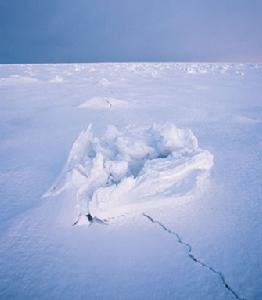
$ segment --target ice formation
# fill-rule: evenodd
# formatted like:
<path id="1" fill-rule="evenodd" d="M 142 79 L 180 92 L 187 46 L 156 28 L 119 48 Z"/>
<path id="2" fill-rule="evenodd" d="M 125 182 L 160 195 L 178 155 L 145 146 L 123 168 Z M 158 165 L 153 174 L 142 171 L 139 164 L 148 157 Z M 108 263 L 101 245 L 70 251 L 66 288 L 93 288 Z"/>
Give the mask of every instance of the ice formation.
<path id="1" fill-rule="evenodd" d="M 154 125 L 150 127 L 135 128 L 130 126 L 120 130 L 114 126 L 109 126 L 101 138 L 94 136 L 91 124 L 86 131 L 82 132 L 74 143 L 63 171 L 58 180 L 46 195 L 56 195 L 66 188 L 73 188 L 76 192 L 76 217 L 82 222 L 87 220 L 86 216 L 89 212 L 93 216 L 105 219 L 126 213 L 141 212 L 145 209 L 161 207 L 175 199 L 191 195 L 202 186 L 213 164 L 213 156 L 210 152 L 199 147 L 197 139 L 190 129 L 180 129 L 170 123 L 162 125 Z"/>
<path id="2" fill-rule="evenodd" d="M 128 104 L 126 101 L 118 99 L 111 97 L 94 97 L 90 99 L 89 99 L 77 107 L 82 108 L 99 109 L 118 108 L 128 108 Z"/>

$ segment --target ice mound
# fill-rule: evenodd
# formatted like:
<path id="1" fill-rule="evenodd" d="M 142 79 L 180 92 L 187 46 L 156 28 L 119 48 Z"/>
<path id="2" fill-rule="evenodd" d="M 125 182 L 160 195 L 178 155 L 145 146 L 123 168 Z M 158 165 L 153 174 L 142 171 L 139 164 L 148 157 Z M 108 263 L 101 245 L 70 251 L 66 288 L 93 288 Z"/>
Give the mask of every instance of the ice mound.
<path id="1" fill-rule="evenodd" d="M 88 213 L 99 218 L 107 219 L 118 215 L 138 212 L 172 203 L 178 198 L 192 195 L 203 185 L 213 164 L 213 156 L 210 152 L 199 147 L 197 139 L 190 129 L 180 129 L 170 123 L 163 125 L 154 125 L 150 127 L 135 128 L 130 126 L 120 130 L 114 126 L 109 126 L 102 137 L 94 137 L 91 124 L 86 131 L 82 132 L 74 143 L 63 171 L 58 180 L 46 195 L 55 195 L 66 189 L 74 189 L 76 197 L 75 202 L 75 216 L 85 217 Z"/>
<path id="2" fill-rule="evenodd" d="M 111 83 L 107 78 L 103 78 L 97 82 L 98 85 L 103 86 L 107 86 L 111 85 Z"/>
<path id="3" fill-rule="evenodd" d="M 86 101 L 77 107 L 82 108 L 100 109 L 117 108 L 124 108 L 128 107 L 128 103 L 125 101 L 111 97 L 94 97 Z"/>
<path id="4" fill-rule="evenodd" d="M 60 83 L 64 82 L 64 78 L 62 76 L 56 75 L 55 77 L 50 79 L 49 82 L 52 83 Z"/>

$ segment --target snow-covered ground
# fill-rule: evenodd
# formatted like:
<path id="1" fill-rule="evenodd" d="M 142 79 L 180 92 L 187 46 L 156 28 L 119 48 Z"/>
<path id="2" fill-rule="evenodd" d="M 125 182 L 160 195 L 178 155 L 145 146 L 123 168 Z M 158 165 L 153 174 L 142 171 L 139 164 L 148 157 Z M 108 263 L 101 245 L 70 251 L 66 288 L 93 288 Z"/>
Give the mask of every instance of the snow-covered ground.
<path id="1" fill-rule="evenodd" d="M 230 299 L 262 299 L 262 183 L 262 65 L 227 64 L 125 63 L 116 64 L 28 65 L 0 65 L 0 202 L 0 299 Z M 88 222 L 87 213 L 93 215 L 93 222 Z"/>

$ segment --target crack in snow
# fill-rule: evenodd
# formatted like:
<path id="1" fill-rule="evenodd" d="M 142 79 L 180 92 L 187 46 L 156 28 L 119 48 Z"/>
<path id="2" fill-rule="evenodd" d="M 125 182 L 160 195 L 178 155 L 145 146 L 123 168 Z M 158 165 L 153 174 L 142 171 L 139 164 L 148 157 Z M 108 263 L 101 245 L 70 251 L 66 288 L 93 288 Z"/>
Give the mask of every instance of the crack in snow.
<path id="1" fill-rule="evenodd" d="M 247 299 L 241 297 L 234 291 L 232 287 L 230 287 L 226 280 L 224 275 L 219 271 L 218 271 L 211 266 L 205 263 L 200 260 L 193 254 L 193 250 L 191 245 L 183 240 L 178 233 L 168 228 L 162 223 L 159 221 L 154 219 L 150 216 L 144 213 L 142 215 L 148 219 L 150 221 L 155 224 L 157 224 L 164 230 L 170 234 L 175 236 L 179 244 L 181 244 L 187 248 L 188 256 L 191 260 L 203 267 L 206 268 L 213 273 L 219 277 L 222 282 L 224 286 L 236 299 L 241 300 L 245 300 Z"/>
<path id="2" fill-rule="evenodd" d="M 110 108 L 113 106 L 111 102 L 110 103 L 109 99 L 105 98 L 105 102 L 109 105 L 109 109 Z"/>

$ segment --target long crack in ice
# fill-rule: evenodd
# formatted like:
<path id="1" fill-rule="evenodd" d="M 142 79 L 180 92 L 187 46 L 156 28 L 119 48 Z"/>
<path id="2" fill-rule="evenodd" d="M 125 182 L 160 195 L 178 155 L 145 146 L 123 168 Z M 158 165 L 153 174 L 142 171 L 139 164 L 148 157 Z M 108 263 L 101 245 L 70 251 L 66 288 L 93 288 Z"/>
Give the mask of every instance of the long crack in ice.
<path id="1" fill-rule="evenodd" d="M 227 282 L 224 275 L 219 271 L 218 271 L 211 266 L 207 264 L 199 259 L 193 254 L 193 250 L 191 245 L 183 240 L 179 234 L 173 230 L 170 229 L 165 225 L 161 222 L 155 219 L 149 215 L 145 213 L 141 214 L 145 217 L 151 222 L 160 226 L 163 230 L 176 237 L 178 243 L 181 244 L 186 247 L 188 255 L 189 258 L 196 263 L 207 269 L 218 276 L 222 282 L 224 286 L 236 299 L 241 300 L 246 300 L 246 299 L 239 296 Z"/>

